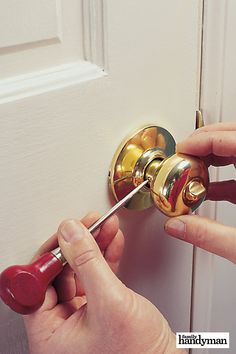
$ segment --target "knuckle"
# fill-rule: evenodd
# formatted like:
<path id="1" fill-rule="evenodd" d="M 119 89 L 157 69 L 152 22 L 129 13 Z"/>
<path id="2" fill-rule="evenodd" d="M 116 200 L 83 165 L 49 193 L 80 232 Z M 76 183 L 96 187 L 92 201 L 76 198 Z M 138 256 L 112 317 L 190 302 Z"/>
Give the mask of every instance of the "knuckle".
<path id="1" fill-rule="evenodd" d="M 224 140 L 223 140 L 221 136 L 217 136 L 213 135 L 212 138 L 212 151 L 214 155 L 215 153 L 215 155 L 223 153 L 223 152 L 225 148 Z"/>
<path id="2" fill-rule="evenodd" d="M 58 229 L 59 231 L 61 230 L 66 226 L 72 223 L 76 223 L 77 222 L 76 219 L 70 218 L 63 220 L 60 224 Z"/>
<path id="3" fill-rule="evenodd" d="M 96 250 L 92 249 L 88 249 L 80 254 L 75 256 L 74 261 L 75 266 L 78 268 L 79 268 L 89 263 L 93 262 L 97 262 L 99 258 L 98 252 Z"/>
<path id="4" fill-rule="evenodd" d="M 196 228 L 195 233 L 195 238 L 194 236 L 196 243 L 196 245 L 202 247 L 204 246 L 206 233 L 207 231 L 205 226 L 201 226 L 203 227 Z"/>
<path id="5" fill-rule="evenodd" d="M 90 224 L 90 220 L 92 222 L 94 222 L 94 220 L 98 220 L 101 216 L 101 215 L 98 211 L 94 210 L 92 210 L 88 212 L 82 219 L 83 222 L 89 222 Z"/>
<path id="6" fill-rule="evenodd" d="M 203 246 L 205 242 L 205 238 L 207 231 L 208 231 L 206 226 L 203 224 L 201 225 L 189 225 L 189 226 L 186 233 L 186 238 L 190 241 L 197 246 L 201 247 Z"/>

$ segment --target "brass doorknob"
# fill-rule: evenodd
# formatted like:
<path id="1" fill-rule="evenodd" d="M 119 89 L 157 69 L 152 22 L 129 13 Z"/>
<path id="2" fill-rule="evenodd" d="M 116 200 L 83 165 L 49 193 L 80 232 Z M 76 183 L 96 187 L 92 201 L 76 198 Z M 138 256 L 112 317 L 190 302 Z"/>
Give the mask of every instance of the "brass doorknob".
<path id="1" fill-rule="evenodd" d="M 173 154 L 171 157 L 164 159 L 156 172 L 152 168 L 151 164 L 148 166 L 146 174 L 150 179 L 150 192 L 155 205 L 159 209 L 165 214 L 169 216 L 175 216 L 183 214 L 187 214 L 191 211 L 194 211 L 202 202 L 205 198 L 208 184 L 208 171 L 203 161 L 195 157 L 182 154 Z"/>
<path id="2" fill-rule="evenodd" d="M 136 132 L 123 142 L 114 156 L 110 171 L 110 184 L 113 194 L 117 201 L 121 199 L 130 191 L 147 178 L 150 184 L 146 186 L 137 193 L 126 207 L 130 209 L 144 209 L 154 205 L 165 214 L 169 216 L 175 216 L 192 212 L 198 208 L 205 198 L 207 191 L 209 180 L 208 170 L 204 162 L 199 158 L 184 154 L 175 154 L 175 142 L 172 136 L 166 129 L 156 126 L 147 126 Z"/>

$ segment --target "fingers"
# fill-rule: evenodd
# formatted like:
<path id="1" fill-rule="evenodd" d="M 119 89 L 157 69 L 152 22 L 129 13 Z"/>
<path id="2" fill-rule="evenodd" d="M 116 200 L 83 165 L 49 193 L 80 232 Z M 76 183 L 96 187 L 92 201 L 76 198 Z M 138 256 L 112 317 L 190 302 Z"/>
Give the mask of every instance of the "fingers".
<path id="1" fill-rule="evenodd" d="M 101 226 L 100 231 L 96 238 L 96 241 L 102 251 L 104 251 L 116 235 L 119 229 L 119 220 L 117 216 L 115 215 L 114 215 L 111 217 Z"/>
<path id="2" fill-rule="evenodd" d="M 190 154 L 203 157 L 204 160 L 207 166 L 213 165 L 214 166 L 223 166 L 227 165 L 232 164 L 236 165 L 236 123 L 218 123 L 214 124 L 208 125 L 195 130 L 190 137 L 181 142 L 177 144 L 176 148 L 176 152 Z"/>
<path id="3" fill-rule="evenodd" d="M 49 286 L 46 292 L 44 301 L 42 305 L 38 310 L 33 313 L 28 315 L 24 315 L 23 317 L 26 329 L 28 334 L 31 334 L 32 329 L 35 327 L 35 322 L 36 324 L 36 329 L 37 327 L 37 319 L 41 317 L 39 316 L 45 312 L 46 311 L 50 311 L 48 310 L 54 309 L 57 303 L 57 295 L 55 289 L 51 286 Z"/>
<path id="4" fill-rule="evenodd" d="M 68 265 L 64 267 L 62 272 L 58 275 L 53 284 L 55 286 L 58 296 L 58 302 L 66 302 L 71 300 L 76 296 L 84 295 L 84 290 L 80 278 L 76 276 L 73 269 Z M 93 233 L 93 236 L 98 244 L 101 250 L 104 251 L 116 235 L 119 229 L 119 222 L 118 217 L 114 215 L 107 220 L 100 228 Z M 100 218 L 100 214 L 97 212 L 89 212 L 81 221 L 87 228 L 89 227 Z"/>
<path id="5" fill-rule="evenodd" d="M 35 260 L 45 253 L 50 251 L 58 247 L 58 240 L 57 233 L 56 233 L 53 235 L 47 240 L 43 243 L 35 254 L 32 260 L 33 261 Z M 82 218 L 81 222 L 88 228 L 100 218 L 100 214 L 98 212 L 94 211 L 89 213 L 84 217 Z M 95 234 L 95 237 L 99 232 L 99 228 Z"/>
<path id="6" fill-rule="evenodd" d="M 175 218 L 169 219 L 166 224 L 165 227 L 166 232 L 170 235 L 183 240 L 192 244 L 215 254 L 223 257 L 235 263 L 236 263 L 236 229 L 228 226 L 222 225 L 208 219 L 197 216 L 191 215 L 186 215 Z"/>
<path id="7" fill-rule="evenodd" d="M 33 313 L 28 315 L 24 315 L 24 318 L 29 319 L 38 315 L 46 311 L 52 310 L 57 304 L 57 294 L 53 286 L 49 286 L 47 290 L 46 290 L 44 302 L 43 303 L 39 309 Z"/>
<path id="8" fill-rule="evenodd" d="M 192 135 L 201 133 L 205 132 L 216 131 L 236 131 L 236 123 L 232 122 L 218 122 L 218 123 L 207 125 L 204 126 L 195 130 L 194 131 Z"/>
<path id="9" fill-rule="evenodd" d="M 114 273 L 117 273 L 120 261 L 121 258 L 123 253 L 124 247 L 124 236 L 120 229 L 116 235 L 107 248 L 104 256 L 108 264 Z"/>
<path id="10" fill-rule="evenodd" d="M 81 219 L 81 221 L 84 225 L 87 229 L 88 228 L 93 224 L 101 217 L 100 213 L 99 213 L 96 211 L 91 211 L 93 212 L 89 212 L 86 216 Z M 95 231 L 93 237 L 94 235 L 95 239 L 100 230 L 100 228 Z"/>
<path id="11" fill-rule="evenodd" d="M 58 230 L 58 236 L 59 244 L 65 257 L 73 270 L 81 280 L 87 299 L 89 308 L 94 307 L 97 311 L 97 307 L 109 298 L 112 291 L 118 291 L 121 286 L 121 283 L 111 270 L 105 260 L 98 246 L 93 237 L 84 226 L 83 224 L 75 220 L 68 220 L 61 224 Z"/>
<path id="12" fill-rule="evenodd" d="M 228 201 L 232 203 L 236 203 L 236 181 L 234 180 L 227 180 L 229 181 L 214 182 L 210 183 L 209 186 L 208 190 L 207 199 L 214 201 Z"/>
<path id="13" fill-rule="evenodd" d="M 76 295 L 76 284 L 75 275 L 73 269 L 67 264 L 66 264 L 63 269 L 63 270 L 56 278 L 53 283 L 54 288 L 55 287 L 57 294 L 58 298 L 58 302 L 66 302 L 72 300 Z"/>
<path id="14" fill-rule="evenodd" d="M 73 269 L 68 265 L 66 265 L 61 273 L 57 277 L 53 283 L 54 288 L 55 287 L 58 297 L 58 302 L 65 302 L 69 301 L 75 297 L 73 296 L 84 294 L 84 290 L 80 280 L 76 277 Z M 93 235 L 97 242 L 101 250 L 105 251 L 108 246 L 115 237 L 119 229 L 119 221 L 117 216 L 112 216 L 98 229 L 93 233 Z M 38 258 L 43 254 L 54 249 L 54 248 L 58 247 L 58 238 L 56 233 L 47 240 L 40 248 L 35 255 L 33 259 L 34 260 Z M 100 214 L 97 212 L 89 212 L 81 221 L 87 228 L 89 227 L 100 218 Z M 116 266 L 110 265 L 112 269 L 118 268 Z"/>
<path id="15" fill-rule="evenodd" d="M 118 216 L 114 215 L 111 217 L 101 226 L 100 231 L 96 238 L 96 241 L 100 249 L 104 255 L 106 260 L 113 271 L 118 268 L 118 263 L 115 268 L 112 263 L 112 265 L 108 262 L 107 258 L 105 255 L 106 249 L 110 246 L 111 242 L 113 244 L 112 248 L 115 253 L 116 244 L 121 242 L 120 241 L 120 237 L 116 237 L 118 233 L 123 235 L 119 229 L 119 221 Z M 76 295 L 80 296 L 84 294 L 84 290 L 79 277 L 75 276 L 76 284 Z M 114 244 L 113 240 L 115 240 Z M 112 254 L 112 249 L 111 252 Z M 121 258 L 121 253 L 120 256 Z"/>
<path id="16" fill-rule="evenodd" d="M 33 257 L 31 261 L 32 262 L 39 258 L 39 257 L 47 252 L 48 252 L 58 247 L 58 242 L 57 235 L 56 233 L 50 237 L 47 241 L 45 241 L 37 251 Z"/>
<path id="17" fill-rule="evenodd" d="M 118 271 L 120 260 L 122 256 L 124 247 L 124 238 L 123 233 L 119 229 L 117 233 L 113 235 L 113 239 L 112 240 L 104 251 L 104 257 L 107 263 L 113 272 L 116 274 Z M 75 276 L 76 282 L 76 296 L 79 296 L 84 295 L 84 291 L 83 286 L 81 283 L 80 278 L 76 277 Z"/>
<path id="18" fill-rule="evenodd" d="M 57 277 L 53 283 L 57 293 L 58 298 L 58 302 L 65 302 L 71 300 L 76 294 L 76 282 L 74 272 L 71 268 L 67 265 Z M 42 255 L 58 247 L 58 239 L 57 232 L 47 240 L 41 246 L 34 256 L 32 262 L 39 258 Z M 98 212 L 89 212 L 81 221 L 86 227 L 90 226 L 99 219 L 100 215 Z M 99 228 L 94 234 L 95 238 L 99 232 Z"/>
<path id="19" fill-rule="evenodd" d="M 207 132 L 195 134 L 183 141 L 177 144 L 176 149 L 177 153 L 184 153 L 199 156 L 206 156 L 212 154 L 219 156 L 236 156 L 236 131 L 207 131 Z"/>
<path id="20" fill-rule="evenodd" d="M 224 166 L 232 164 L 236 164 L 236 157 L 232 156 L 226 157 L 218 156 L 212 155 L 214 154 L 209 154 L 209 155 L 203 158 L 204 161 L 209 168 L 210 165 L 215 166 Z"/>

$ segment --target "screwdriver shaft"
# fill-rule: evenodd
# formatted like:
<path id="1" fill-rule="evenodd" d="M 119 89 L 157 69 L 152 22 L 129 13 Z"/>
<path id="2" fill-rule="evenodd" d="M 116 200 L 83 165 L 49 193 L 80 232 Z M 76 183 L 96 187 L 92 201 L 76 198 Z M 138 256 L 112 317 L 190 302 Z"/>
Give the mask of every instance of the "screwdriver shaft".
<path id="1" fill-rule="evenodd" d="M 148 178 L 140 184 L 123 198 L 118 202 L 100 218 L 93 224 L 87 230 L 91 233 L 95 231 L 97 229 L 110 217 L 116 212 L 130 200 L 133 196 L 149 182 Z M 62 253 L 60 248 L 59 247 L 51 251 L 55 256 L 61 260 L 63 264 L 67 263 Z"/>
<path id="2" fill-rule="evenodd" d="M 148 180 L 146 180 L 139 185 L 133 190 L 129 193 L 122 199 L 118 202 L 109 210 L 98 220 L 92 225 L 90 226 L 88 230 L 92 233 L 94 231 L 105 221 L 123 206 L 142 188 L 148 183 Z"/>

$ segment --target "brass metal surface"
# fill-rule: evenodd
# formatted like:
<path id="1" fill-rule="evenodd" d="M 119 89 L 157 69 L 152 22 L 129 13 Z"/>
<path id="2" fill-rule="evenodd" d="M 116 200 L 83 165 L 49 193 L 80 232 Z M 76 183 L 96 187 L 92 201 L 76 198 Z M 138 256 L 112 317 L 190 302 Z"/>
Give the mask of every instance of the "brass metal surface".
<path id="1" fill-rule="evenodd" d="M 120 200 L 145 179 L 145 173 L 148 166 L 152 161 L 158 159 L 162 160 L 167 157 L 172 155 L 175 151 L 175 142 L 171 134 L 166 129 L 156 126 L 152 126 L 150 125 L 143 128 L 130 135 L 130 136 L 121 143 L 115 154 L 110 168 L 109 177 L 110 186 L 113 194 L 116 200 Z M 126 206 L 126 208 L 140 210 L 148 208 L 154 204 L 148 187 L 143 187 L 130 201 Z"/>
<path id="2" fill-rule="evenodd" d="M 196 113 L 196 118 L 195 129 L 196 129 L 200 128 L 204 126 L 204 120 L 202 114 L 203 113 L 199 110 L 197 110 Z"/>
<path id="3" fill-rule="evenodd" d="M 204 197 L 206 193 L 206 189 L 200 180 L 196 178 L 189 182 L 186 187 L 184 193 L 184 201 L 187 203 L 195 202 Z"/>
<path id="4" fill-rule="evenodd" d="M 147 126 L 133 134 L 122 143 L 118 149 L 113 159 L 109 175 L 110 186 L 116 200 L 120 200 L 137 186 L 145 180 L 149 181 L 126 205 L 127 208 L 140 210 L 148 208 L 154 204 L 163 213 L 168 216 L 176 216 L 193 212 L 202 202 L 205 198 L 207 191 L 209 180 L 208 170 L 204 162 L 200 159 L 196 157 L 184 154 L 175 154 L 175 142 L 172 136 L 166 129 L 156 126 Z"/>
<path id="5" fill-rule="evenodd" d="M 209 181 L 207 168 L 204 162 L 198 158 L 189 155 L 181 154 L 175 154 L 163 161 L 158 173 L 151 183 L 151 194 L 155 204 L 163 213 L 169 216 L 176 216 L 193 212 L 201 204 L 205 197 Z"/>
<path id="6" fill-rule="evenodd" d="M 154 159 L 147 167 L 145 173 L 145 178 L 149 180 L 149 186 L 150 188 L 150 184 L 156 176 L 158 172 L 161 167 L 164 160 L 165 159 Z"/>

